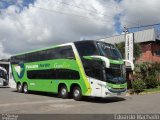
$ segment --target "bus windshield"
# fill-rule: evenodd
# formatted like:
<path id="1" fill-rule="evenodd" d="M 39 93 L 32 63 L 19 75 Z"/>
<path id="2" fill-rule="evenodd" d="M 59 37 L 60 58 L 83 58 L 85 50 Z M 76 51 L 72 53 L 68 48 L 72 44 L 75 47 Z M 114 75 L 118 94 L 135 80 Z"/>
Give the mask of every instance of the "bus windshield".
<path id="1" fill-rule="evenodd" d="M 120 52 L 118 50 L 114 45 L 106 43 L 100 42 L 98 42 L 98 46 L 101 54 L 106 57 L 110 59 L 112 59 L 117 60 L 122 59 Z"/>
<path id="2" fill-rule="evenodd" d="M 124 78 L 125 74 L 123 68 L 124 70 L 123 65 L 114 65 L 116 64 L 113 65 L 112 63 L 110 68 L 105 68 L 105 74 L 106 72 L 105 76 L 106 75 L 105 79 L 106 77 L 105 81 L 110 82 L 108 83 L 119 84 L 117 83 L 122 84 L 126 82 L 126 80 Z"/>
<path id="3" fill-rule="evenodd" d="M 118 83 L 120 84 L 125 83 L 124 74 L 123 65 L 117 64 L 112 64 L 111 63 L 110 68 L 105 68 L 105 80 L 110 83 L 116 84 Z M 121 60 L 122 58 L 120 53 L 116 47 L 114 45 L 102 42 L 98 42 L 98 45 L 100 53 L 104 56 L 110 59 L 117 60 Z"/>

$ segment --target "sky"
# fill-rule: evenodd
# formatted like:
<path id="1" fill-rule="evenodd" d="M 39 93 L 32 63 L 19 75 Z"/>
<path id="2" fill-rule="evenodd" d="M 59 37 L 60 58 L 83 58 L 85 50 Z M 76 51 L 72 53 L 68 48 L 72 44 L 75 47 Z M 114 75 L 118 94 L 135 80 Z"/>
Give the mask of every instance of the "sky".
<path id="1" fill-rule="evenodd" d="M 94 40 L 123 33 L 122 32 L 124 27 L 129 27 L 127 28 L 138 26 L 152 24 L 156 23 L 160 23 L 160 16 L 159 12 L 160 0 L 0 0 L 0 59 L 5 59 L 15 54 L 36 49 L 42 48 L 58 44 L 81 40 L 92 39 Z"/>

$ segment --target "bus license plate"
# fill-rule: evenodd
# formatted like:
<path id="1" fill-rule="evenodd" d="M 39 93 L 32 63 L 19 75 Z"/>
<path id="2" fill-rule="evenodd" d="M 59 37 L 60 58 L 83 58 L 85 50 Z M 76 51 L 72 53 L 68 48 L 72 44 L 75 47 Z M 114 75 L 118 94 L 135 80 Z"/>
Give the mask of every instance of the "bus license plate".
<path id="1" fill-rule="evenodd" d="M 117 95 L 121 95 L 121 93 L 117 93 Z"/>

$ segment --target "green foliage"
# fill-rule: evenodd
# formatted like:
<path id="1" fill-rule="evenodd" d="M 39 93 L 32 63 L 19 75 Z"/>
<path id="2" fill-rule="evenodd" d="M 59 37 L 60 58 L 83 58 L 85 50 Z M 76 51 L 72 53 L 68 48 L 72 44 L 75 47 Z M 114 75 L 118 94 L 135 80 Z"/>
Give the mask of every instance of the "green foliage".
<path id="1" fill-rule="evenodd" d="M 139 65 L 141 73 L 143 77 L 142 79 L 146 79 L 144 78 L 149 76 L 150 67 L 150 64 L 146 62 L 144 63 L 143 63 Z"/>
<path id="2" fill-rule="evenodd" d="M 155 70 L 160 71 L 160 63 L 158 62 L 154 62 L 156 63 L 152 63 L 153 68 L 155 68 Z"/>
<path id="3" fill-rule="evenodd" d="M 141 55 L 142 52 L 141 47 L 138 43 L 134 43 L 134 57 L 137 58 Z M 125 42 L 123 42 L 115 44 L 116 46 L 119 50 L 122 55 L 123 58 L 125 58 Z"/>
<path id="4" fill-rule="evenodd" d="M 143 79 L 143 76 L 141 72 L 141 68 L 139 64 L 136 64 L 135 67 L 133 75 L 134 75 L 134 79 Z"/>
<path id="5" fill-rule="evenodd" d="M 149 90 L 149 88 L 157 88 L 158 84 L 158 82 L 156 78 L 156 76 L 151 75 L 147 77 L 146 76 L 145 81 L 146 86 Z"/>
<path id="6" fill-rule="evenodd" d="M 139 64 L 135 66 L 135 70 L 134 79 L 142 79 L 145 83 L 147 89 L 152 88 L 156 88 L 158 85 L 158 80 L 157 82 L 158 75 L 157 77 L 158 73 L 158 72 L 154 64 L 156 63 L 150 63 L 144 62 L 146 63 Z"/>
<path id="7" fill-rule="evenodd" d="M 160 92 L 160 85 L 159 87 L 150 89 L 145 89 L 144 92 Z"/>
<path id="8" fill-rule="evenodd" d="M 160 81 L 157 81 L 158 86 L 160 86 Z"/>
<path id="9" fill-rule="evenodd" d="M 144 91 L 145 87 L 146 89 L 145 82 L 143 80 L 139 79 L 140 80 L 136 80 L 132 81 L 132 87 L 135 93 L 138 93 Z"/>
<path id="10" fill-rule="evenodd" d="M 147 88 L 156 88 L 158 85 L 157 76 L 158 72 L 155 68 L 155 67 L 154 63 L 145 63 L 141 64 L 141 72 L 143 76 L 143 78 L 145 82 Z"/>
<path id="11" fill-rule="evenodd" d="M 125 58 L 125 42 L 121 42 L 114 45 L 119 49 L 119 50 L 123 58 Z"/>

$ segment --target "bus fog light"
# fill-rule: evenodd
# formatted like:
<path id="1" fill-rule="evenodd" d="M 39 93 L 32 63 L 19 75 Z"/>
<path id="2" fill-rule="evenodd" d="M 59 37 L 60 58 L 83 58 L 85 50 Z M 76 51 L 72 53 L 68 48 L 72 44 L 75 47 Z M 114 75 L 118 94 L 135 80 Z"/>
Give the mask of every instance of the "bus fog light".
<path id="1" fill-rule="evenodd" d="M 108 95 L 108 92 L 105 92 L 106 95 Z"/>

